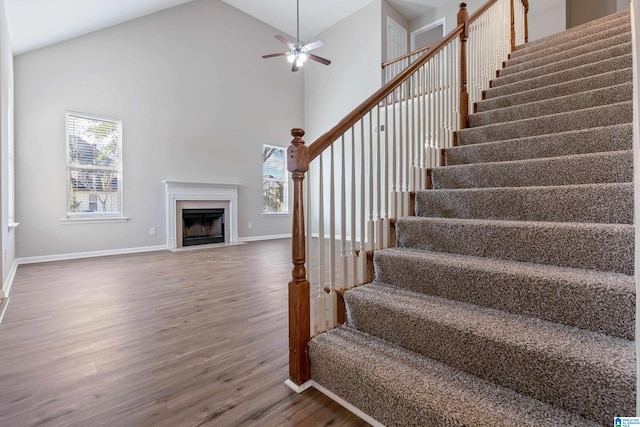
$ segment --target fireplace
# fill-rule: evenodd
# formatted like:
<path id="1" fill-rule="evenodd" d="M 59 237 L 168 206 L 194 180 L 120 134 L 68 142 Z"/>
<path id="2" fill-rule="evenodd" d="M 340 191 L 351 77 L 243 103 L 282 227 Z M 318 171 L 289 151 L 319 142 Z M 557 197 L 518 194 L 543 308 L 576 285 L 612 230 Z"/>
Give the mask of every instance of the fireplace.
<path id="1" fill-rule="evenodd" d="M 219 233 L 214 233 L 209 230 L 207 234 L 217 234 L 217 243 L 234 244 L 238 242 L 238 190 L 239 184 L 178 181 L 164 181 L 166 188 L 167 202 L 166 206 L 167 246 L 169 250 L 176 250 L 184 246 L 203 244 L 201 239 L 209 239 L 215 237 L 206 235 L 190 236 L 196 238 L 195 243 L 185 243 L 185 222 L 182 212 L 191 210 L 198 211 L 208 210 L 218 212 L 222 211 L 222 216 L 219 223 L 208 225 L 207 220 L 203 221 L 206 229 L 220 226 L 223 230 Z M 203 234 L 200 230 L 197 234 Z"/>
<path id="2" fill-rule="evenodd" d="M 224 209 L 182 209 L 182 232 L 183 230 L 182 243 L 183 246 L 190 246 L 217 243 L 223 243 L 225 240 L 224 213 Z"/>

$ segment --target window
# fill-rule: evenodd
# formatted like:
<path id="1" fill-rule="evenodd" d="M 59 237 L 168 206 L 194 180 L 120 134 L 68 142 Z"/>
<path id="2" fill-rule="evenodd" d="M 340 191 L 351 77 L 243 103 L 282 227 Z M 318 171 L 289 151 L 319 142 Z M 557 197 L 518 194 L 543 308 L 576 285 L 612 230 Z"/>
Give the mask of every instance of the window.
<path id="1" fill-rule="evenodd" d="M 264 144 L 263 149 L 263 213 L 288 213 L 288 181 L 286 165 L 286 152 L 284 148 Z"/>
<path id="2" fill-rule="evenodd" d="M 67 113 L 67 218 L 87 218 L 122 217 L 122 180 L 121 135 L 122 125 L 120 121 L 70 112 Z"/>

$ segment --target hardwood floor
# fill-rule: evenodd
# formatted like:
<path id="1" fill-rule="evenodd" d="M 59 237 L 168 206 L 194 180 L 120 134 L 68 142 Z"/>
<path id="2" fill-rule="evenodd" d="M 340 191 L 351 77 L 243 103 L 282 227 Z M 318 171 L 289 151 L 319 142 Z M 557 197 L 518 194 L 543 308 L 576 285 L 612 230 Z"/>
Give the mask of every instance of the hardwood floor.
<path id="1" fill-rule="evenodd" d="M 0 327 L 0 426 L 329 426 L 364 426 L 368 425 L 314 389 L 297 395 L 282 383 L 287 377 L 287 282 L 291 276 L 290 239 L 173 253 L 168 251 L 28 265 L 18 267 L 5 317 Z"/>

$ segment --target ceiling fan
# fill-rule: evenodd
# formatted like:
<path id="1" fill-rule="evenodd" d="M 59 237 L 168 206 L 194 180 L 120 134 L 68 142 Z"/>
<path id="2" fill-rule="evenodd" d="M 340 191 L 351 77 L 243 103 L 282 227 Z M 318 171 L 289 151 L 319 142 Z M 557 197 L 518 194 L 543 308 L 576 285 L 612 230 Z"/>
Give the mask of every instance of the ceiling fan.
<path id="1" fill-rule="evenodd" d="M 263 55 L 262 58 L 270 58 L 283 56 L 287 57 L 288 62 L 292 64 L 291 72 L 297 72 L 299 68 L 303 66 L 307 59 L 310 59 L 325 65 L 329 65 L 332 61 L 310 53 L 311 50 L 316 49 L 325 45 L 325 41 L 319 40 L 304 45 L 300 42 L 299 19 L 299 0 L 297 0 L 297 36 L 295 44 L 290 42 L 282 35 L 275 35 L 274 37 L 287 47 L 289 50 L 285 52 Z"/>

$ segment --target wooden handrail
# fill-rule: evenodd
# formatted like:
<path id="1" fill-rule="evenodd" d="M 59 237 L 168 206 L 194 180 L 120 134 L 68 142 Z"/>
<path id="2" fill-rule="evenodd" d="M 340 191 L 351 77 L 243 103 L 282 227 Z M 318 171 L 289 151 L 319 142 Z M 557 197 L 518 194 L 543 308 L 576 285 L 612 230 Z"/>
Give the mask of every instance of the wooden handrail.
<path id="1" fill-rule="evenodd" d="M 373 94 L 340 121 L 337 125 L 314 141 L 309 147 L 310 160 L 314 159 L 361 119 L 378 104 L 381 102 L 404 82 L 408 78 L 446 46 L 451 41 L 462 34 L 464 27 L 463 25 L 458 25 L 440 42 L 431 50 L 420 58 Z M 475 21 L 485 11 L 494 4 L 498 0 L 490 0 L 469 18 L 468 25 Z"/>
<path id="2" fill-rule="evenodd" d="M 417 55 L 424 52 L 425 51 L 431 50 L 435 45 L 435 43 L 428 45 L 398 57 L 389 61 L 385 63 L 382 63 L 382 67 L 383 69 L 390 65 L 394 64 L 415 55 Z"/>
<path id="3" fill-rule="evenodd" d="M 371 110 L 388 96 L 396 89 L 407 79 L 435 55 L 452 40 L 460 34 L 463 30 L 463 26 L 457 26 L 432 50 L 420 58 L 413 64 L 408 67 L 368 98 L 345 117 L 334 127 L 314 141 L 309 147 L 310 160 L 314 159 L 334 142 L 339 137 L 353 126 Z"/>

